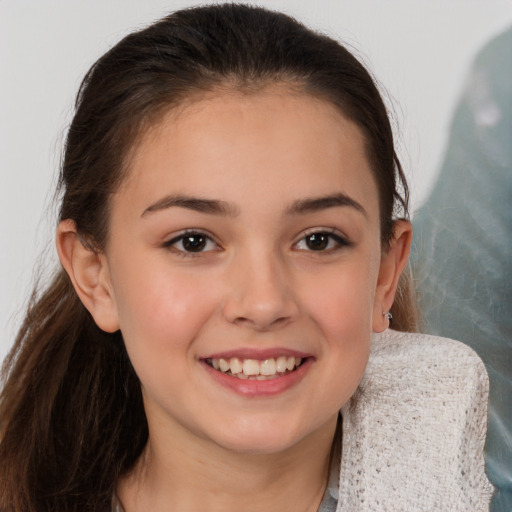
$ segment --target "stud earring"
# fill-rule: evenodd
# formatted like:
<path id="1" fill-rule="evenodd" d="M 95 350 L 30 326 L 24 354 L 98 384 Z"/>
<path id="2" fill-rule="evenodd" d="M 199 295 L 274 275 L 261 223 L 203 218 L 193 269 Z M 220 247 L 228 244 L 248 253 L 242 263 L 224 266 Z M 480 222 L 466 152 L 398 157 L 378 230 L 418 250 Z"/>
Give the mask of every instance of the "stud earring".
<path id="1" fill-rule="evenodd" d="M 390 322 L 392 318 L 393 318 L 391 312 L 383 312 L 382 315 L 386 317 Z"/>

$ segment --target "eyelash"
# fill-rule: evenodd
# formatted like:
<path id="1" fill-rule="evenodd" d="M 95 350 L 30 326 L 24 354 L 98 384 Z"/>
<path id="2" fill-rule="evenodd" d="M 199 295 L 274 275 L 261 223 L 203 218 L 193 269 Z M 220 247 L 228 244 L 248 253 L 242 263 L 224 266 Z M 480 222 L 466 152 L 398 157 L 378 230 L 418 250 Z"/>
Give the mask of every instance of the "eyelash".
<path id="1" fill-rule="evenodd" d="M 210 252 L 214 250 L 218 250 L 219 246 L 210 235 L 198 230 L 188 230 L 174 237 L 171 240 L 164 242 L 163 247 L 171 250 L 184 257 L 193 257 L 204 252 Z M 195 237 L 203 239 L 204 243 L 203 247 L 199 251 L 187 250 L 183 244 L 186 242 L 187 238 L 191 239 Z M 216 247 L 213 249 L 203 249 L 212 243 Z M 182 245 L 182 248 L 175 247 L 180 241 Z"/>
<path id="2" fill-rule="evenodd" d="M 303 234 L 301 238 L 294 244 L 294 248 L 303 251 L 315 253 L 331 253 L 346 247 L 350 247 L 352 244 L 347 238 L 336 232 L 326 229 L 315 229 Z M 319 237 L 318 242 L 324 242 L 326 238 L 327 246 L 319 249 L 312 249 L 311 247 L 299 249 L 299 244 L 303 243 L 308 244 L 307 239 L 313 237 Z"/>
<path id="3" fill-rule="evenodd" d="M 212 237 L 202 231 L 194 230 L 188 230 L 174 237 L 163 244 L 164 248 L 168 248 L 175 251 L 178 254 L 184 257 L 193 257 L 204 252 L 209 252 L 219 249 L 219 245 L 214 241 Z M 317 229 L 319 230 L 312 230 L 306 233 L 293 245 L 294 249 L 307 252 L 330 253 L 338 250 L 342 248 L 352 246 L 351 242 L 341 235 L 333 231 Z M 201 238 L 195 243 L 199 245 L 199 251 L 189 250 L 183 245 L 188 238 L 190 242 L 194 238 Z M 308 244 L 308 238 L 315 243 L 320 244 L 320 248 L 314 249 L 310 246 L 307 248 L 299 248 L 300 243 Z M 183 244 L 181 248 L 175 246 L 180 243 Z M 214 249 L 207 247 L 211 244 L 214 245 Z M 318 240 L 314 241 L 313 237 L 318 237 Z M 327 243 L 326 247 L 321 246 L 325 243 Z"/>

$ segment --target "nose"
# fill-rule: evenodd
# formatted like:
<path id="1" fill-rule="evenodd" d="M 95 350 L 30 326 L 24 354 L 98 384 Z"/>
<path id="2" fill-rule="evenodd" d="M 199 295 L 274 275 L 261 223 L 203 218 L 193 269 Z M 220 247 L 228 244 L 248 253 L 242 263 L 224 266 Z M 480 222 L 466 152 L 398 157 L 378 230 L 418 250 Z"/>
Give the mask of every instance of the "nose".
<path id="1" fill-rule="evenodd" d="M 253 329 L 257 331 L 269 331 L 283 327 L 296 319 L 299 313 L 299 305 L 294 293 L 293 280 L 285 264 L 269 251 L 254 251 L 253 254 L 241 256 L 232 261 L 227 278 L 228 288 L 227 295 L 224 305 L 224 316 L 231 323 Z"/>

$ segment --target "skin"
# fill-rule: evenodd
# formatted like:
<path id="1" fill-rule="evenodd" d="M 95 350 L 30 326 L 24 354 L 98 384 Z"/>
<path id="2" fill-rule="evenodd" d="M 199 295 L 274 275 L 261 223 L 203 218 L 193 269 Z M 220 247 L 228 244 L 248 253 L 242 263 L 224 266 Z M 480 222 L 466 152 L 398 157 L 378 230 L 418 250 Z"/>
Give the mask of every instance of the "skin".
<path id="1" fill-rule="evenodd" d="M 131 361 L 140 379 L 150 434 L 148 445 L 134 473 L 120 483 L 118 493 L 127 512 L 145 510 L 198 510 L 207 502 L 209 510 L 317 510 L 325 489 L 330 451 L 339 410 L 355 391 L 368 361 L 371 332 L 384 330 L 399 276 L 407 261 L 411 232 L 408 222 L 397 221 L 394 241 L 384 252 L 381 247 L 378 193 L 359 128 L 326 102 L 275 87 L 248 96 L 233 92 L 212 94 L 167 115 L 146 133 L 135 150 L 128 176 L 112 200 L 109 238 L 105 252 L 95 255 L 80 244 L 72 220 L 60 224 L 57 239 L 59 255 L 80 297 L 101 328 L 109 332 L 121 329 Z M 245 351 L 278 353 L 284 349 L 306 354 L 308 363 L 297 382 L 276 394 L 246 393 L 219 384 L 204 361 L 212 355 Z M 201 233 L 207 242 L 200 252 L 187 252 L 180 237 L 185 229 Z M 311 249 L 311 233 L 322 233 L 327 245 L 319 250 Z M 190 198 L 217 202 L 213 203 L 189 202 Z M 337 200 L 310 201 L 335 196 Z"/>

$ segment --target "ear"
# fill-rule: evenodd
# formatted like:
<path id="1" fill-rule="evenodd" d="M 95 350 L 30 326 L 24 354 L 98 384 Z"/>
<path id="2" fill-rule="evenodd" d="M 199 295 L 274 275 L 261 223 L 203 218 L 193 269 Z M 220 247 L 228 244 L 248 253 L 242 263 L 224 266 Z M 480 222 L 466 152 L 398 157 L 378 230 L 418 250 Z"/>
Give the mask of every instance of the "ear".
<path id="1" fill-rule="evenodd" d="M 78 234 L 74 221 L 67 219 L 59 223 L 56 236 L 56 245 L 60 261 L 70 278 L 77 294 L 84 305 L 92 315 L 97 325 L 104 331 L 113 332 L 119 330 L 119 325 L 115 299 L 110 279 L 110 275 L 107 260 L 104 254 L 96 252 L 84 242 Z"/>
<path id="2" fill-rule="evenodd" d="M 409 256 L 412 239 L 412 228 L 411 223 L 405 220 L 396 220 L 394 223 L 394 234 L 388 248 L 384 249 L 382 254 L 374 302 L 373 317 L 373 332 L 383 332 L 389 325 L 389 320 L 386 315 L 390 310 L 394 300 L 399 278 L 407 264 Z"/>

